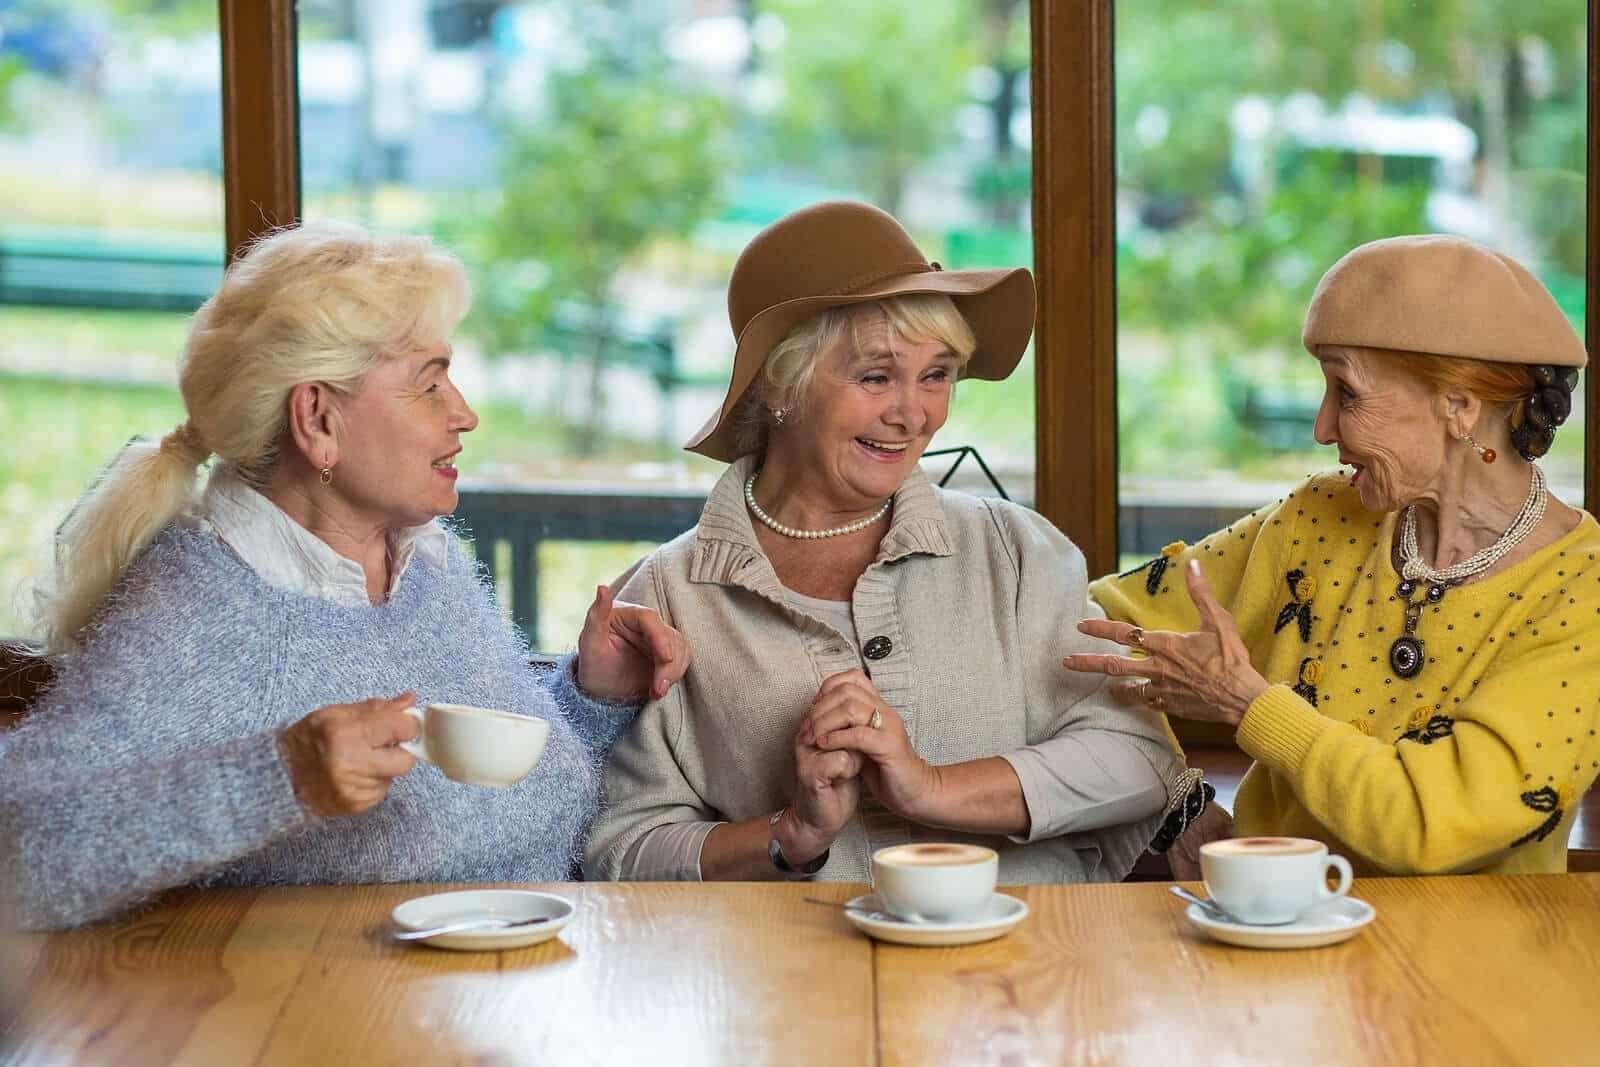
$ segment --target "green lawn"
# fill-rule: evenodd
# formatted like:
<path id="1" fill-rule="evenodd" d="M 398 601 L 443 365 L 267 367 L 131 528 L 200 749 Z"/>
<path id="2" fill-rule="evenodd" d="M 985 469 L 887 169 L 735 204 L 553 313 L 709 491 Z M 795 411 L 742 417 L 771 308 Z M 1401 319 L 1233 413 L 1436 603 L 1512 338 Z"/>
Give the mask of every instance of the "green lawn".
<path id="1" fill-rule="evenodd" d="M 65 362 L 88 362 L 115 370 L 115 364 L 106 362 L 130 356 L 175 366 L 185 340 L 190 316 L 183 313 L 65 308 L 43 308 L 0 305 L 0 360 L 26 353 L 43 352 Z"/>

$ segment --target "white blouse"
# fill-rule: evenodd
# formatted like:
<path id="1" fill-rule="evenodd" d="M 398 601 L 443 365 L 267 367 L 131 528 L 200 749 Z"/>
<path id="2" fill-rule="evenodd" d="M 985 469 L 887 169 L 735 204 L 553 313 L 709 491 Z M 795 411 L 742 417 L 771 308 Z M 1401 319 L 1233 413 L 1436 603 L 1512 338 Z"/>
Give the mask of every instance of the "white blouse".
<path id="1" fill-rule="evenodd" d="M 278 589 L 351 607 L 370 606 L 365 572 L 359 563 L 337 553 L 331 546 L 301 525 L 265 496 L 246 482 L 230 464 L 219 464 L 213 471 L 203 494 L 189 520 L 215 534 L 268 585 Z M 442 569 L 446 568 L 449 536 L 436 519 L 422 525 L 400 529 L 390 534 L 391 575 L 387 595 L 394 595 L 411 560 L 418 556 Z"/>

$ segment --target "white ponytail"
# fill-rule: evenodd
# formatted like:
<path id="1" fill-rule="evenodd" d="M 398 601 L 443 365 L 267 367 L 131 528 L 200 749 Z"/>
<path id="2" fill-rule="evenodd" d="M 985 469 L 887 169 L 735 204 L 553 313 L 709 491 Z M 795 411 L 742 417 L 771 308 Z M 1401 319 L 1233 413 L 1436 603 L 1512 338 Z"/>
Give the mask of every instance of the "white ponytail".
<path id="1" fill-rule="evenodd" d="M 219 291 L 195 314 L 179 370 L 179 385 L 189 419 L 157 443 L 139 439 L 123 449 L 75 506 L 59 532 L 54 580 L 35 594 L 37 618 L 51 653 L 69 652 L 135 556 L 193 500 L 197 470 L 213 452 L 258 486 L 266 483 L 277 463 L 287 432 L 287 399 L 294 385 L 315 381 L 352 394 L 375 361 L 446 340 L 465 314 L 471 295 L 461 263 L 423 237 L 377 236 L 345 224 L 319 223 L 268 234 L 227 270 Z"/>

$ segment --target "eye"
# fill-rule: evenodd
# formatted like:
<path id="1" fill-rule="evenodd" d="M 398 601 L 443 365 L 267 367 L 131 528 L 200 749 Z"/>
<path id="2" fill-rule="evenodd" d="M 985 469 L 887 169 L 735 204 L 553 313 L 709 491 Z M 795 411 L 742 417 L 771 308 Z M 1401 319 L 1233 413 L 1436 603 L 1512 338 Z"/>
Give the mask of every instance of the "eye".
<path id="1" fill-rule="evenodd" d="M 880 371 L 871 371 L 863 375 L 860 380 L 863 384 L 872 385 L 883 385 L 888 383 L 888 375 Z"/>
<path id="2" fill-rule="evenodd" d="M 949 371 L 944 368 L 934 368 L 928 372 L 925 380 L 936 383 L 942 383 L 948 381 L 951 376 Z"/>

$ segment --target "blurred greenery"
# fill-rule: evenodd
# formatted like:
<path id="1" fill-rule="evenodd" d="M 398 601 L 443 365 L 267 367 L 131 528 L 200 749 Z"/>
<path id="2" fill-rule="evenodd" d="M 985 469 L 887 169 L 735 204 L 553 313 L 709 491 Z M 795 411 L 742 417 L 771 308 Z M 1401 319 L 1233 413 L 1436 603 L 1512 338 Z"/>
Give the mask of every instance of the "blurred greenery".
<path id="1" fill-rule="evenodd" d="M 460 237 L 484 280 L 475 319 L 488 333 L 497 351 L 524 351 L 538 344 L 559 310 L 579 318 L 588 351 L 588 414 L 573 442 L 578 455 L 594 454 L 604 414 L 603 368 L 613 352 L 618 325 L 613 286 L 621 268 L 654 240 L 685 237 L 714 210 L 720 170 L 716 144 L 724 125 L 723 107 L 715 97 L 678 83 L 657 62 L 630 59 L 598 37 L 590 41 L 588 61 L 578 70 L 552 72 L 546 84 L 547 105 L 538 114 L 506 116 L 501 147 L 500 186 L 484 216 L 445 233 Z"/>
<path id="2" fill-rule="evenodd" d="M 1185 467 L 1273 476 L 1311 460 L 1310 417 L 1321 380 L 1297 344 L 1301 320 L 1317 279 L 1346 251 L 1365 240 L 1433 229 L 1429 200 L 1441 187 L 1443 166 L 1420 144 L 1415 155 L 1379 154 L 1357 142 L 1335 151 L 1296 142 L 1277 115 L 1291 102 L 1326 115 L 1354 106 L 1356 114 L 1454 118 L 1477 134 L 1478 153 L 1456 199 L 1494 231 L 1489 239 L 1531 262 L 1582 330 L 1585 241 L 1586 50 L 1584 10 L 1569 0 L 1536 0 L 1512 6 L 1484 0 L 1355 0 L 1343 3 L 1291 5 L 1271 0 L 1195 3 L 1191 0 L 1146 0 L 1117 6 L 1118 279 L 1121 464 L 1124 474 L 1161 473 L 1183 454 Z M 1241 136 L 1239 103 L 1250 100 L 1259 129 Z"/>
<path id="3" fill-rule="evenodd" d="M 964 78 L 975 62 L 973 6 L 963 0 L 887 0 L 852 6 L 847 12 L 828 0 L 757 0 L 757 10 L 779 16 L 785 27 L 784 42 L 775 59 L 775 68 L 785 87 L 776 122 L 778 157 L 834 180 L 862 185 L 873 202 L 893 214 L 900 210 L 909 174 L 955 138 L 953 115 L 966 99 Z"/>

